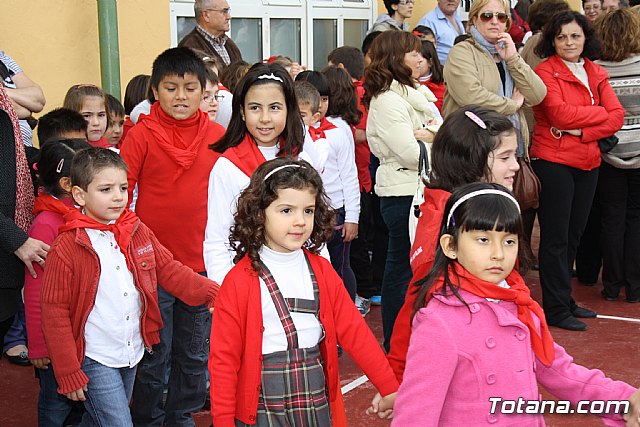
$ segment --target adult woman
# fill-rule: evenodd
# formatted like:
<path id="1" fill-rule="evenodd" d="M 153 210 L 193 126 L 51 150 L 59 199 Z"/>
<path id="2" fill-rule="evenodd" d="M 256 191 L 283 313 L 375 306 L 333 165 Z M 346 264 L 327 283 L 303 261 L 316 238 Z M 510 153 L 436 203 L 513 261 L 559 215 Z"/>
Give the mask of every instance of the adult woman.
<path id="1" fill-rule="evenodd" d="M 600 168 L 597 191 L 601 206 L 601 221 L 602 227 L 601 240 L 603 259 L 602 281 L 604 289 L 602 293 L 607 300 L 617 299 L 620 290 L 624 288 L 627 302 L 640 302 L 640 127 L 638 123 L 638 101 L 640 92 L 640 16 L 627 9 L 620 9 L 607 14 L 595 24 L 602 43 L 602 51 L 598 62 L 610 75 L 610 82 L 625 110 L 624 126 L 617 133 L 620 142 L 609 152 L 602 155 L 603 161 Z"/>
<path id="2" fill-rule="evenodd" d="M 536 68 L 536 72 L 546 84 L 548 92 L 543 102 L 533 108 L 536 122 L 531 151 L 532 165 L 542 184 L 538 213 L 540 228 L 540 245 L 539 254 L 540 276 L 543 293 L 543 306 L 549 324 L 570 330 L 586 330 L 586 324 L 575 317 L 596 317 L 595 312 L 577 306 L 571 296 L 570 271 L 580 238 L 584 230 L 596 188 L 601 157 L 597 140 L 614 134 L 622 126 L 624 111 L 608 81 L 608 75 L 601 67 L 590 60 L 598 55 L 599 45 L 592 27 L 582 14 L 572 11 L 557 13 L 544 28 L 542 39 L 536 49 L 538 55 L 547 59 Z"/>
<path id="3" fill-rule="evenodd" d="M 589 22 L 593 25 L 596 21 L 599 16 L 603 13 L 600 0 L 582 0 L 582 6 L 586 17 Z"/>
<path id="4" fill-rule="evenodd" d="M 436 98 L 426 87 L 417 83 L 422 59 L 420 39 L 411 33 L 392 31 L 383 33 L 375 39 L 368 52 L 372 62 L 365 70 L 364 82 L 365 94 L 364 101 L 369 107 L 367 126 L 367 140 L 372 152 L 381 162 L 377 171 L 375 191 L 380 198 L 380 211 L 389 231 L 388 249 L 382 286 L 382 312 L 385 341 L 385 349 L 389 350 L 389 342 L 396 316 L 403 303 L 408 283 L 411 277 L 409 262 L 410 241 L 408 231 L 408 217 L 412 198 L 417 188 L 418 165 L 420 149 L 417 139 L 429 143 L 433 140 L 441 120 L 434 104 Z"/>

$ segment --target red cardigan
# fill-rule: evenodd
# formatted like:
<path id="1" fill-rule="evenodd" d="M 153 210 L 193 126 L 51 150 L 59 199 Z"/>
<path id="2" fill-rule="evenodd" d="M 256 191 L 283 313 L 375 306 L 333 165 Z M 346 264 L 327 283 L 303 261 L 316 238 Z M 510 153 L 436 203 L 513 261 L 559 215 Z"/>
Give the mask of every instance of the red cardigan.
<path id="1" fill-rule="evenodd" d="M 536 67 L 535 71 L 547 86 L 547 94 L 541 103 L 533 107 L 536 122 L 530 152 L 530 156 L 584 170 L 592 170 L 600 165 L 601 155 L 597 142 L 598 140 L 612 135 L 620 129 L 624 120 L 624 110 L 608 81 L 609 76 L 603 68 L 586 58 L 584 66 L 588 76 L 590 89 L 594 97 L 594 102 L 592 106 L 590 92 L 575 76 L 567 66 L 557 55 L 553 55 Z M 565 134 L 558 140 L 553 137 L 550 130 L 551 126 L 563 130 L 582 129 L 582 137 Z"/>
<path id="2" fill-rule="evenodd" d="M 42 310 L 42 325 L 46 342 L 59 386 L 59 393 L 64 394 L 77 390 L 89 382 L 81 367 L 85 353 L 84 326 L 95 302 L 100 274 L 100 261 L 91 244 L 90 239 L 84 228 L 62 232 L 52 246 L 47 259 L 43 280 L 41 300 Z M 171 253 L 159 243 L 152 232 L 141 221 L 132 234 L 127 256 L 134 268 L 132 272 L 135 285 L 140 293 L 142 305 L 141 332 L 144 344 L 147 349 L 160 342 L 159 332 L 163 326 L 158 304 L 157 283 L 188 304 L 213 306 L 219 287 L 216 283 L 194 272 L 174 259 Z"/>
<path id="3" fill-rule="evenodd" d="M 234 418 L 249 424 L 255 424 L 261 380 L 262 339 L 263 325 L 261 296 L 259 278 L 251 266 L 249 258 L 245 256 L 227 275 L 217 300 L 212 323 L 209 369 L 211 376 L 211 393 L 213 424 L 217 427 L 235 427 Z M 347 426 L 340 388 L 337 347 L 338 342 L 362 369 L 383 396 L 397 391 L 398 383 L 386 360 L 378 342 L 349 297 L 341 280 L 329 262 L 320 256 L 308 253 L 309 261 L 318 281 L 320 297 L 320 321 L 325 329 L 326 337 L 320 344 L 330 402 L 333 427 Z"/>

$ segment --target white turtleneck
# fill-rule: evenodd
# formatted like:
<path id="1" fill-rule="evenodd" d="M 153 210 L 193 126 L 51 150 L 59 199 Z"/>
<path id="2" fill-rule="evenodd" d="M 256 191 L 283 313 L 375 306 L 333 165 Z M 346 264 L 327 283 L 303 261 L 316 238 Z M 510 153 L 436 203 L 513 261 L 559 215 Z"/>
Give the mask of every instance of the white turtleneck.
<path id="1" fill-rule="evenodd" d="M 589 85 L 588 75 L 584 67 L 584 59 L 580 58 L 578 62 L 573 62 L 567 61 L 563 59 L 562 60 L 579 81 L 583 83 L 583 84 L 588 90 L 590 94 L 592 105 L 594 102 L 594 98 L 593 94 Z"/>

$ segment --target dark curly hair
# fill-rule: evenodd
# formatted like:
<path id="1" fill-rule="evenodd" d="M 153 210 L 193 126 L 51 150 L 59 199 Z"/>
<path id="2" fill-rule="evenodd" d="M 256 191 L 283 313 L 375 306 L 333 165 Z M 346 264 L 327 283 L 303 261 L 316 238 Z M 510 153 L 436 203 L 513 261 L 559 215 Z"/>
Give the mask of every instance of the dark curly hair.
<path id="1" fill-rule="evenodd" d="M 335 213 L 331 208 L 319 174 L 310 164 L 303 160 L 296 160 L 291 157 L 280 157 L 264 163 L 255 170 L 248 186 L 241 194 L 239 198 L 236 212 L 230 234 L 230 245 L 236 253 L 233 263 L 237 263 L 246 255 L 250 258 L 252 267 L 257 272 L 260 268 L 260 259 L 259 252 L 262 246 L 266 244 L 265 229 L 265 211 L 278 197 L 278 191 L 282 189 L 309 189 L 315 193 L 314 225 L 310 236 L 304 247 L 313 253 L 319 253 L 321 246 L 330 240 L 334 230 L 335 220 Z M 295 164 L 295 167 L 285 167 L 270 175 L 276 168 Z"/>
<path id="2" fill-rule="evenodd" d="M 600 41 L 593 27 L 582 14 L 571 10 L 566 10 L 554 14 L 543 28 L 542 37 L 540 41 L 534 50 L 535 53 L 542 58 L 547 58 L 552 56 L 557 53 L 554 45 L 555 37 L 559 34 L 563 26 L 572 22 L 576 22 L 582 29 L 585 36 L 585 43 L 581 57 L 593 60 L 598 59 L 600 51 Z"/>

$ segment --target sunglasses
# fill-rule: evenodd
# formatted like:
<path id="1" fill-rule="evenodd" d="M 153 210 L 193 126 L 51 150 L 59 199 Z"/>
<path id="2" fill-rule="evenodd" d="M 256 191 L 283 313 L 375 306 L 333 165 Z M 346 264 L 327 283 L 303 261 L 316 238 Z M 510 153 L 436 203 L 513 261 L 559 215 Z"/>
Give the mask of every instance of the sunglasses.
<path id="1" fill-rule="evenodd" d="M 506 23 L 508 18 L 507 14 L 503 12 L 484 12 L 480 14 L 479 15 L 480 20 L 484 22 L 488 22 L 491 21 L 494 16 L 497 18 L 500 23 Z"/>

